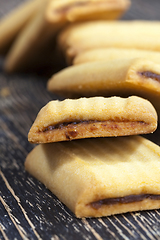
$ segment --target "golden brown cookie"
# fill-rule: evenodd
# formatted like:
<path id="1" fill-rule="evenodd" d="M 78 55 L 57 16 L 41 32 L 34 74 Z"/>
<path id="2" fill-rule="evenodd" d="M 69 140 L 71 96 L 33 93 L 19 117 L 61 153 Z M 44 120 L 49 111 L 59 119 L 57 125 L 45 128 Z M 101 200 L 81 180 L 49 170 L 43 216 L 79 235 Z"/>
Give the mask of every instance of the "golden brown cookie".
<path id="1" fill-rule="evenodd" d="M 52 101 L 42 108 L 38 114 L 36 119 L 31 128 L 28 135 L 28 140 L 33 143 L 42 143 L 73 140 L 75 139 L 86 138 L 105 137 L 142 134 L 149 133 L 155 131 L 157 127 L 157 114 L 150 102 L 141 98 L 134 96 L 127 98 L 114 97 L 110 98 L 97 97 L 89 98 L 83 98 L 75 100 L 67 99 L 63 101 Z"/>
<path id="2" fill-rule="evenodd" d="M 44 47 L 45 47 L 50 44 L 50 41 L 57 31 L 57 28 L 59 28 L 59 25 L 55 26 L 50 23 L 47 22 L 45 18 L 45 9 L 49 1 L 47 0 L 42 2 L 39 8 L 39 9 L 37 13 L 29 23 L 22 30 L 13 44 L 9 52 L 6 57 L 4 65 L 4 69 L 8 72 L 10 72 L 26 70 L 32 65 L 36 64 L 37 59 L 37 55 L 41 58 L 43 59 L 44 54 L 40 55 L 38 54 L 42 52 L 44 53 Z M 54 47 L 54 40 L 53 42 L 53 49 Z"/>
<path id="3" fill-rule="evenodd" d="M 36 146 L 28 155 L 25 163 L 25 167 L 28 172 L 44 184 L 51 191 L 69 208 L 73 211 L 78 218 L 85 217 L 99 217 L 122 213 L 160 208 L 160 147 L 147 139 L 137 136 L 131 136 L 127 137 L 107 138 L 83 139 L 75 141 L 67 142 L 44 144 Z"/>
<path id="4" fill-rule="evenodd" d="M 92 62 L 69 67 L 60 71 L 52 76 L 48 83 L 47 87 L 49 91 L 71 97 L 80 96 L 125 96 L 135 95 L 140 96 L 147 99 L 152 102 L 159 115 L 160 113 L 160 107 L 159 103 L 160 99 L 160 65 L 145 59 L 118 59 L 120 60 L 109 61 L 111 62 L 106 61 Z"/>
<path id="5" fill-rule="evenodd" d="M 46 14 L 49 21 L 53 22 L 58 21 L 63 21 L 74 22 L 81 21 L 106 19 L 111 20 L 119 18 L 125 11 L 127 11 L 131 4 L 130 0 L 111 0 L 113 1 L 107 0 L 76 0 L 64 0 L 58 1 L 52 0 L 54 1 L 50 1 L 50 3 L 48 6 L 47 10 L 47 14 Z"/>
<path id="6" fill-rule="evenodd" d="M 4 18 L 0 19 L 0 54 L 2 54 L 6 52 L 13 41 L 17 36 L 19 32 L 20 32 L 36 13 L 39 5 L 44 0 L 30 0 L 22 4 L 17 8 L 12 11 L 12 12 L 7 14 Z"/>
<path id="7" fill-rule="evenodd" d="M 71 63 L 76 55 L 83 51 L 96 48 L 112 47 L 121 48 L 131 48 L 149 50 L 160 51 L 160 44 L 159 40 L 160 36 L 160 21 L 95 21 L 91 21 L 86 23 L 77 23 L 69 26 L 62 30 L 63 31 L 59 34 L 58 41 L 59 47 L 64 54 L 68 62 Z"/>
<path id="8" fill-rule="evenodd" d="M 145 58 L 157 63 L 160 63 L 160 52 L 145 50 L 140 49 L 136 49 L 128 48 L 130 49 L 122 48 L 95 48 L 97 49 L 93 49 L 86 51 L 85 51 L 77 55 L 74 59 L 72 64 L 75 65 L 89 62 L 100 61 L 110 61 L 118 59 L 122 59 L 141 58 Z"/>
<path id="9" fill-rule="evenodd" d="M 5 71 L 9 72 L 20 71 L 25 71 L 29 69 L 34 65 L 36 65 L 39 60 L 47 57 L 45 54 L 45 50 L 48 45 L 52 44 L 54 50 L 55 44 L 55 39 L 57 34 L 60 29 L 64 28 L 68 23 L 78 21 L 83 19 L 86 20 L 86 18 L 91 19 L 103 18 L 107 18 L 112 19 L 117 17 L 129 7 L 130 0 L 113 0 L 115 1 L 101 0 L 97 1 L 93 0 L 74 0 L 63 0 L 59 1 L 51 0 L 46 0 L 39 5 L 38 13 L 34 17 L 22 30 L 16 39 L 9 52 L 6 58 L 4 66 Z"/>

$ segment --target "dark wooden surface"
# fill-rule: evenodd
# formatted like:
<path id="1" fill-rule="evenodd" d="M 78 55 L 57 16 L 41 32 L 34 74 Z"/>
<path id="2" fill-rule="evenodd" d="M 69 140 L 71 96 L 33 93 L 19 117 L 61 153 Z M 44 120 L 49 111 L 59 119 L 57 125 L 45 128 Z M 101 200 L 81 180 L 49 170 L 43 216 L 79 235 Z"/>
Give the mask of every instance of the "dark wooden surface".
<path id="1" fill-rule="evenodd" d="M 20 74 L 8 75 L 2 71 L 3 58 L 0 61 L 0 240 L 13 239 L 37 239 L 68 240 L 77 239 L 81 240 L 86 239 L 95 239 L 100 240 L 104 239 L 115 240 L 123 239 L 127 240 L 140 239 L 144 240 L 151 239 L 160 239 L 160 210 L 129 213 L 120 215 L 95 219 L 78 219 L 48 190 L 39 182 L 28 174 L 24 169 L 24 163 L 26 156 L 34 146 L 27 142 L 27 134 L 40 108 L 52 99 L 56 99 L 59 97 L 47 92 L 46 87 L 46 82 L 48 77 L 33 73 L 27 74 Z M 122 19 L 139 19 L 160 20 L 160 0 L 133 0 L 131 9 L 125 15 Z M 22 1 L 20 0 L 0 0 L 0 17 L 3 16 Z M 160 144 L 159 128 L 154 134 L 147 136 L 158 144 Z"/>

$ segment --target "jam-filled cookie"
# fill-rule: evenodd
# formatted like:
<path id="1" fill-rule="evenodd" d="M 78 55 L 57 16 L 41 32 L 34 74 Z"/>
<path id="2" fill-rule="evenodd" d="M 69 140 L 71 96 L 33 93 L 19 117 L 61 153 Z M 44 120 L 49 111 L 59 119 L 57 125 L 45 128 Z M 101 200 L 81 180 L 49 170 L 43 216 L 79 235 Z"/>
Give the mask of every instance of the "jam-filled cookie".
<path id="1" fill-rule="evenodd" d="M 159 40 L 160 36 L 160 21 L 142 21 L 137 21 L 92 21 L 85 23 L 76 23 L 67 27 L 61 31 L 59 35 L 58 40 L 59 47 L 63 52 L 67 62 L 71 63 L 76 55 L 83 51 L 96 48 L 112 47 L 123 48 L 131 48 L 149 50 L 160 51 L 160 44 Z"/>
<path id="2" fill-rule="evenodd" d="M 57 31 L 57 28 L 53 25 L 47 22 L 46 18 L 45 17 L 45 10 L 48 3 L 48 0 L 43 0 L 39 6 L 38 5 L 38 10 L 37 12 L 31 20 L 21 31 L 18 35 L 11 47 L 10 50 L 6 56 L 4 64 L 4 67 L 5 71 L 10 72 L 26 70 L 30 69 L 35 63 L 36 66 L 37 56 L 38 56 L 43 59 L 43 55 L 44 49 L 50 42 L 50 41 Z M 53 43 L 53 49 L 54 47 L 54 41 Z"/>
<path id="3" fill-rule="evenodd" d="M 147 99 L 153 104 L 159 115 L 160 113 L 160 103 L 159 105 L 160 97 L 160 65 L 154 62 L 150 61 L 146 59 L 120 59 L 112 61 L 103 61 L 86 63 L 72 66 L 62 70 L 58 73 L 54 74 L 48 82 L 48 90 L 62 95 L 71 97 L 84 96 L 95 96 L 99 95 L 104 96 L 124 96 L 137 95 Z"/>
<path id="4" fill-rule="evenodd" d="M 48 20 L 52 22 L 59 21 L 78 22 L 76 21 L 98 20 L 103 19 L 108 20 L 106 19 L 111 20 L 119 18 L 125 11 L 127 11 L 131 4 L 130 0 L 116 0 L 112 1 L 108 0 L 73 0 L 63 0 L 59 1 L 51 0 L 49 4 L 47 10 L 47 16 Z"/>
<path id="5" fill-rule="evenodd" d="M 45 185 L 51 191 L 69 208 L 73 211 L 78 218 L 85 217 L 99 217 L 128 212 L 160 208 L 160 147 L 148 140 L 139 136 L 127 136 L 129 137 L 106 138 L 84 139 L 68 142 L 42 144 L 35 147 L 28 155 L 25 164 L 26 170 Z"/>
<path id="6" fill-rule="evenodd" d="M 55 39 L 58 32 L 68 24 L 73 22 L 97 19 L 114 19 L 119 17 L 123 12 L 127 10 L 130 4 L 130 0 L 116 0 L 112 1 L 104 0 L 73 0 L 62 0 L 58 1 L 52 0 L 42 0 L 38 7 L 38 10 L 34 17 L 25 25 L 16 38 L 6 58 L 4 66 L 5 70 L 9 72 L 24 70 L 30 69 L 32 65 L 36 64 L 39 58 L 45 57 L 43 52 L 50 42 L 51 44 L 52 42 L 53 50 L 55 45 Z M 13 24 L 17 25 L 16 24 L 13 18 Z M 24 14 L 25 17 L 25 11 Z"/>
<path id="7" fill-rule="evenodd" d="M 10 46 L 17 36 L 25 26 L 37 12 L 39 7 L 38 6 L 45 0 L 30 0 L 25 2 L 15 9 L 9 13 L 3 18 L 0 19 L 0 54 L 3 54 L 7 52 Z"/>
<path id="8" fill-rule="evenodd" d="M 28 140 L 33 143 L 44 143 L 62 141 L 66 141 L 84 138 L 107 137 L 115 136 L 132 135 L 150 133 L 156 130 L 157 126 L 157 115 L 155 109 L 149 101 L 135 96 L 127 98 L 114 97 L 108 98 L 99 97 L 87 98 L 83 98 L 75 100 L 68 99 L 61 101 L 56 100 L 50 102 L 41 109 L 30 130 L 28 136 Z"/>

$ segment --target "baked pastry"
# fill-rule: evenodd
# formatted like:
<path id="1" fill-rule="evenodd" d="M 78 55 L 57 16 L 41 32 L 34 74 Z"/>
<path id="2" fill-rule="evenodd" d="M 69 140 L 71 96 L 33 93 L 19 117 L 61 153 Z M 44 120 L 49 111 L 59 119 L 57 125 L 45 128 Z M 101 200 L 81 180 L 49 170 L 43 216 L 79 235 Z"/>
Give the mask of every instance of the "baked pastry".
<path id="1" fill-rule="evenodd" d="M 31 19 L 36 13 L 38 9 L 38 6 L 44 1 L 42 0 L 30 0 L 26 2 L 25 2 L 8 14 L 3 18 L 0 19 L 0 54 L 4 54 L 8 50 L 10 46 L 17 36 L 18 34 L 25 26 Z"/>
<path id="2" fill-rule="evenodd" d="M 20 71 L 29 69 L 32 65 L 36 64 L 37 58 L 42 58 L 43 60 L 43 55 L 41 52 L 45 53 L 44 52 L 44 48 L 49 44 L 50 44 L 50 40 L 54 37 L 55 33 L 57 33 L 57 29 L 59 29 L 60 25 L 55 26 L 46 21 L 45 14 L 45 8 L 46 8 L 49 1 L 48 0 L 44 1 L 43 1 L 39 7 L 37 14 L 33 17 L 31 21 L 22 30 L 13 44 L 5 59 L 4 66 L 5 71 L 9 72 Z M 54 48 L 54 40 L 53 42 L 53 50 Z"/>
<path id="3" fill-rule="evenodd" d="M 44 57 L 45 49 L 51 42 L 54 50 L 55 44 L 55 40 L 57 33 L 69 23 L 74 22 L 81 20 L 96 19 L 114 19 L 118 17 L 126 10 L 127 10 L 130 4 L 130 0 L 116 0 L 112 1 L 106 0 L 80 0 L 82 1 L 74 0 L 62 0 L 58 1 L 52 0 L 42 0 L 37 13 L 29 23 L 24 27 L 18 36 L 15 40 L 8 54 L 7 54 L 4 66 L 4 69 L 8 72 L 20 71 L 30 69 L 30 67 L 37 63 L 38 60 Z"/>
<path id="4" fill-rule="evenodd" d="M 47 87 L 49 91 L 63 95 L 66 97 L 89 96 L 120 96 L 125 97 L 129 96 L 134 95 L 140 96 L 149 100 L 154 106 L 160 115 L 160 107 L 159 103 L 160 99 L 160 65 L 148 60 L 144 59 L 118 59 L 110 62 L 106 61 L 92 62 L 69 67 L 60 71 L 52 76 L 48 82 Z"/>
<path id="5" fill-rule="evenodd" d="M 90 49 L 99 48 L 113 47 L 120 48 L 129 48 L 142 49 L 147 50 L 160 51 L 160 44 L 159 40 L 160 36 L 160 21 L 124 21 L 92 21 L 85 23 L 76 23 L 69 26 L 63 29 L 59 35 L 57 40 L 59 47 L 62 51 L 68 63 L 71 63 L 76 55 L 82 52 Z"/>
<path id="6" fill-rule="evenodd" d="M 126 11 L 127 11 L 130 6 L 131 2 L 130 0 L 111 0 L 113 1 L 107 0 L 79 0 L 81 1 L 73 0 L 66 0 L 56 1 L 54 0 L 49 3 L 47 10 L 47 14 L 46 15 L 49 21 L 53 22 L 62 20 L 70 22 L 84 21 L 91 20 L 98 20 L 102 19 L 109 20 L 114 20 L 120 18 L 122 14 Z"/>
<path id="7" fill-rule="evenodd" d="M 87 217 L 99 217 L 122 213 L 160 208 L 160 147 L 152 142 L 140 136 L 129 136 L 127 137 L 107 138 L 83 139 L 75 141 L 67 142 L 43 144 L 36 146 L 29 154 L 25 162 L 25 167 L 28 172 L 44 184 L 51 191 L 69 208 L 73 211 L 78 218 Z"/>
<path id="8" fill-rule="evenodd" d="M 28 134 L 28 140 L 33 143 L 43 143 L 73 140 L 83 138 L 93 138 L 98 137 L 132 135 L 150 133 L 156 130 L 157 126 L 157 115 L 155 110 L 151 103 L 141 98 L 133 96 L 126 99 L 118 97 L 106 98 L 101 97 L 83 98 L 75 100 L 69 99 L 62 101 L 55 100 L 50 102 L 40 110 Z"/>
<path id="9" fill-rule="evenodd" d="M 91 49 L 87 51 L 85 51 L 77 55 L 74 59 L 72 63 L 74 65 L 90 62 L 101 61 L 110 61 L 120 59 L 142 58 L 145 58 L 157 63 L 160 63 L 160 52 L 146 50 L 129 48 L 130 49 L 122 48 L 94 48 L 96 49 Z"/>

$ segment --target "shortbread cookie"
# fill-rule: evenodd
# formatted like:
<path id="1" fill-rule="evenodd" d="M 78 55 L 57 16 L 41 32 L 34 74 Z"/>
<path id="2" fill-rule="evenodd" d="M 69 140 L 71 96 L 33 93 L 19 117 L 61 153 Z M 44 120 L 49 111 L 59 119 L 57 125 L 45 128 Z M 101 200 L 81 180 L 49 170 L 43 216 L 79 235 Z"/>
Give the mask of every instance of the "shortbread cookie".
<path id="1" fill-rule="evenodd" d="M 147 99 L 152 102 L 152 103 L 160 115 L 160 107 L 159 103 L 160 99 L 160 65 L 145 59 L 119 59 L 121 60 L 109 61 L 103 61 L 80 64 L 81 65 L 71 66 L 62 70 L 54 75 L 52 77 L 48 82 L 48 90 L 55 93 L 62 94 L 65 96 L 73 97 L 78 96 L 95 96 L 99 95 L 104 96 L 124 96 L 137 95 Z"/>
<path id="2" fill-rule="evenodd" d="M 136 49 L 117 48 L 97 48 L 95 49 L 90 49 L 92 50 L 85 51 L 79 54 L 75 57 L 73 63 L 71 64 L 75 65 L 90 62 L 105 60 L 106 61 L 110 61 L 118 59 L 140 58 L 145 58 L 160 64 L 160 52 L 146 50 Z"/>
<path id="3" fill-rule="evenodd" d="M 42 108 L 39 113 L 28 134 L 28 140 L 33 143 L 42 143 L 62 141 L 66 141 L 75 139 L 86 138 L 113 136 L 133 135 L 149 133 L 155 131 L 157 127 L 157 114 L 150 102 L 141 98 L 133 96 L 126 99 L 118 97 L 106 98 L 101 97 L 83 98 L 75 100 L 67 99 L 63 101 L 52 101 Z"/>
<path id="4" fill-rule="evenodd" d="M 54 1 L 50 1 L 50 3 L 47 9 L 47 14 L 46 14 L 49 21 L 53 22 L 58 21 L 65 21 L 72 22 L 79 21 L 107 19 L 111 20 L 119 18 L 130 6 L 130 0 L 116 0 L 112 1 L 108 0 L 83 0 L 79 1 L 75 0 L 64 0 L 58 1 L 52 0 Z"/>
<path id="5" fill-rule="evenodd" d="M 62 31 L 59 35 L 58 41 L 59 47 L 64 53 L 66 57 L 67 61 L 71 62 L 77 54 L 83 51 L 95 48 L 111 47 L 124 48 L 132 48 L 149 50 L 160 51 L 160 44 L 159 40 L 160 36 L 160 21 L 105 21 L 93 21 L 85 23 L 74 24 L 62 30 Z"/>
<path id="6" fill-rule="evenodd" d="M 148 140 L 139 136 L 127 136 L 129 137 L 107 138 L 85 139 L 67 142 L 44 144 L 36 146 L 28 155 L 25 163 L 25 167 L 28 172 L 44 184 L 51 191 L 69 208 L 73 211 L 78 218 L 85 217 L 99 217 L 122 213 L 152 209 L 156 209 L 160 208 L 160 147 Z"/>
<path id="7" fill-rule="evenodd" d="M 0 54 L 6 52 L 13 41 L 17 36 L 17 35 L 27 23 L 36 13 L 37 10 L 39 5 L 44 0 L 29 0 L 24 3 L 0 20 Z"/>

